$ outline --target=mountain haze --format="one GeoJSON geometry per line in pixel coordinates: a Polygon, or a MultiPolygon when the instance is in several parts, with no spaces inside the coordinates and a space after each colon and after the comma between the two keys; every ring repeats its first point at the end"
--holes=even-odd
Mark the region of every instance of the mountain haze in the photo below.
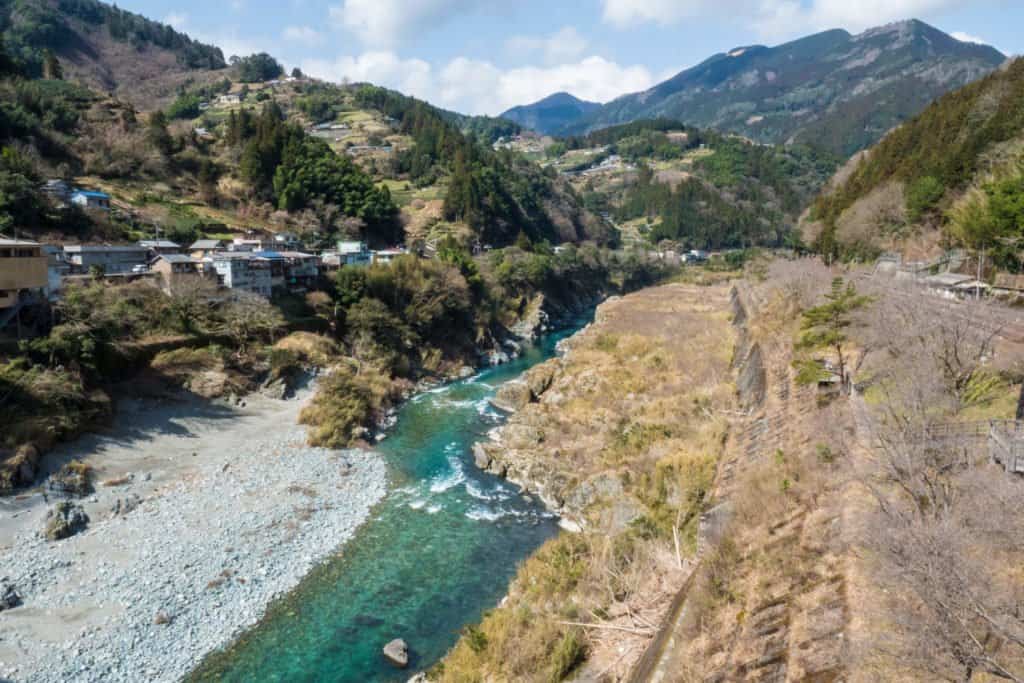
{"type": "Polygon", "coordinates": [[[739,133],[761,143],[803,142],[820,144],[845,156],[873,144],[892,127],[920,112],[935,98],[985,75],[1006,60],[1003,54],[989,46],[962,42],[920,21],[912,20],[870,29],[856,36],[837,28],[775,47],[747,46],[716,55],[645,92],[622,96],[568,125],[561,133],[579,133],[629,121],[662,117],[677,119],[687,124],[739,133]]]}
{"type": "Polygon", "coordinates": [[[578,99],[567,92],[559,92],[532,104],[515,107],[503,113],[500,117],[514,122],[526,128],[545,134],[555,134],[581,118],[601,108],[601,104],[578,99]]]}

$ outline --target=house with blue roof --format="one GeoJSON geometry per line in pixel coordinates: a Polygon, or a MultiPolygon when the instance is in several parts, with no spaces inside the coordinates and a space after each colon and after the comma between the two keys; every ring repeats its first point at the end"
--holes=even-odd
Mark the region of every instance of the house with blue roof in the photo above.
{"type": "Polygon", "coordinates": [[[75,189],[71,196],[71,203],[85,209],[89,209],[110,210],[110,196],[104,192],[80,189],[75,189]]]}

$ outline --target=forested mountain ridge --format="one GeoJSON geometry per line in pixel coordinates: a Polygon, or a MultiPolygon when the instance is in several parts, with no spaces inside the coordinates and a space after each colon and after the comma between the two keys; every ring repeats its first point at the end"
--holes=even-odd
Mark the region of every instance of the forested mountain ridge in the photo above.
{"type": "Polygon", "coordinates": [[[775,47],[747,46],[717,55],[644,92],[622,96],[568,126],[562,133],[579,133],[633,120],[663,117],[677,119],[691,125],[739,133],[759,142],[779,143],[798,142],[821,145],[845,157],[874,143],[895,125],[917,113],[938,96],[981,77],[1002,63],[1006,57],[990,46],[961,42],[923,22],[912,20],[879,27],[854,36],[842,30],[827,31],[775,47]]]}
{"type": "Polygon", "coordinates": [[[931,234],[933,239],[972,248],[988,248],[998,266],[1017,271],[1020,267],[1017,249],[1024,224],[1024,60],[1016,59],[979,81],[941,97],[918,116],[891,132],[875,147],[851,161],[816,200],[803,224],[804,238],[824,252],[839,255],[870,255],[887,248],[900,249],[908,240],[931,234]]]}
{"type": "Polygon", "coordinates": [[[228,65],[220,48],[198,42],[166,25],[97,0],[0,0],[0,35],[8,53],[22,64],[31,76],[43,76],[47,53],[56,56],[66,77],[74,79],[98,91],[113,93],[145,109],[155,98],[164,97],[187,79],[201,79],[212,70],[223,69],[228,65]]]}
{"type": "Polygon", "coordinates": [[[601,107],[599,103],[585,101],[565,92],[559,92],[532,104],[514,107],[501,114],[500,118],[510,120],[524,127],[543,134],[556,134],[577,120],[601,107]]]}
{"type": "Polygon", "coordinates": [[[6,96],[0,106],[0,143],[11,146],[0,165],[11,188],[0,207],[4,225],[26,234],[64,238],[137,239],[140,224],[156,225],[185,242],[206,234],[253,228],[287,231],[309,237],[309,244],[323,248],[339,237],[361,238],[379,246],[405,243],[417,250],[451,236],[466,244],[505,246],[520,237],[539,242],[614,241],[612,228],[582,207],[568,184],[520,156],[490,148],[490,140],[519,131],[514,123],[487,117],[466,117],[370,84],[338,86],[306,78],[279,79],[283,69],[270,55],[253,55],[234,62],[231,69],[208,72],[217,78],[212,84],[193,82],[163,109],[141,114],[122,100],[63,79],[64,59],[47,52],[47,78],[35,78],[32,63],[13,55],[5,59],[6,76],[0,84],[6,96]],[[54,209],[37,188],[46,178],[91,176],[126,211],[105,217],[54,209]],[[233,96],[219,103],[215,99],[226,92],[233,96]]]}

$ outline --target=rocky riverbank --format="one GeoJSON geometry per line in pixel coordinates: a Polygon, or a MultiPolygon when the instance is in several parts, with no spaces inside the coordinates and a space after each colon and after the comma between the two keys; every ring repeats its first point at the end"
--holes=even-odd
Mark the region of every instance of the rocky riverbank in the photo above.
{"type": "Polygon", "coordinates": [[[85,531],[61,541],[46,541],[41,534],[47,512],[57,501],[38,490],[0,504],[0,579],[14,587],[23,604],[0,613],[0,676],[19,681],[173,681],[190,671],[206,653],[225,644],[258,620],[269,603],[295,586],[315,564],[339,549],[386,493],[386,465],[374,454],[311,448],[305,445],[305,430],[294,425],[307,390],[297,399],[283,402],[253,395],[244,407],[188,401],[172,405],[134,402],[123,406],[109,434],[87,437],[54,452],[54,464],[75,458],[92,467],[97,492],[80,501],[91,520],[85,531]]]}
{"type": "Polygon", "coordinates": [[[564,356],[529,370],[521,380],[502,387],[493,403],[515,414],[474,447],[475,465],[515,483],[560,515],[563,526],[578,533],[561,533],[521,566],[505,600],[453,648],[432,678],[443,682],[464,680],[482,672],[486,679],[528,681],[559,680],[574,675],[576,680],[624,680],[650,641],[695,562],[700,516],[706,511],[729,426],[738,406],[731,363],[735,341],[728,287],[669,284],[610,299],[598,307],[593,323],[563,344],[564,356]]]}

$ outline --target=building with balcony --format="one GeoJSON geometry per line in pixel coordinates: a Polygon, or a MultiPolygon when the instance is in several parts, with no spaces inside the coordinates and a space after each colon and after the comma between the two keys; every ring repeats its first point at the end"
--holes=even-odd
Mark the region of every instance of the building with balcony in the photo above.
{"type": "Polygon", "coordinates": [[[0,314],[6,309],[18,307],[25,299],[40,294],[45,291],[48,285],[48,259],[41,244],[31,241],[0,238],[0,314]]]}

